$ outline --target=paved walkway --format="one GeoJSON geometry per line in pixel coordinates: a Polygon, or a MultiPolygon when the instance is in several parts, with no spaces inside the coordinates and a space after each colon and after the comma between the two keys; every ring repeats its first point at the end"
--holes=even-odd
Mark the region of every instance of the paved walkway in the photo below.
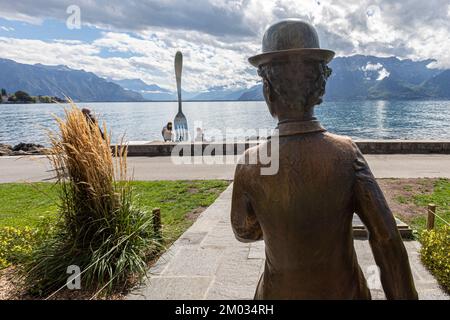
{"type": "MultiPolygon", "coordinates": [[[[212,157],[204,157],[203,163],[177,165],[173,163],[170,157],[129,157],[128,161],[130,171],[134,169],[134,176],[136,180],[188,180],[211,179],[222,179],[233,180],[235,164],[208,164],[219,159],[212,157]]],[[[365,155],[374,174],[378,178],[398,178],[443,177],[450,178],[450,155],[365,155]]],[[[50,165],[44,156],[28,156],[26,157],[0,157],[0,183],[29,181],[27,182],[46,181],[53,177],[50,165]]],[[[192,158],[192,163],[196,162],[202,158],[192,158]]]]}
{"type": "MultiPolygon", "coordinates": [[[[230,186],[198,219],[175,243],[158,261],[149,271],[149,278],[141,287],[137,288],[128,295],[127,299],[252,299],[259,277],[263,270],[264,260],[264,245],[262,241],[250,244],[241,243],[235,240],[229,220],[232,186],[230,186]]],[[[406,241],[405,245],[408,252],[417,290],[421,299],[450,299],[438,286],[435,280],[420,262],[418,252],[420,247],[417,241],[406,241]]],[[[359,262],[371,289],[373,299],[381,299],[385,298],[381,288],[379,278],[376,274],[376,266],[368,242],[364,240],[355,240],[355,246],[359,262]]]]}

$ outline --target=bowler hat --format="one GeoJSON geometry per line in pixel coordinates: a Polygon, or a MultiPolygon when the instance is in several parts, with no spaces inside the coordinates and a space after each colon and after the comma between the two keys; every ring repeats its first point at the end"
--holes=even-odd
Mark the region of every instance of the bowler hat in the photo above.
{"type": "Polygon", "coordinates": [[[256,67],[270,62],[274,60],[284,60],[293,57],[298,57],[311,60],[321,61],[328,63],[333,58],[335,53],[332,50],[320,49],[319,40],[317,33],[313,26],[307,23],[297,19],[287,19],[276,23],[268,28],[264,35],[262,43],[262,53],[249,58],[249,62],[256,67]]]}

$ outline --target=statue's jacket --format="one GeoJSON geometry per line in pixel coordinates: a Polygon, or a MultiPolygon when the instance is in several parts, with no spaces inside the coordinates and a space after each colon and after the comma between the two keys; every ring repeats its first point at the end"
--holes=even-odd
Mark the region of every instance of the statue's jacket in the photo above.
{"type": "Polygon", "coordinates": [[[358,147],[350,138],[328,133],[316,120],[279,126],[278,142],[279,156],[279,171],[272,175],[261,175],[261,168],[266,167],[259,161],[255,164],[246,164],[244,159],[257,157],[261,150],[271,149],[274,142],[270,139],[256,147],[247,150],[243,158],[244,163],[238,164],[236,169],[233,190],[231,216],[232,227],[237,239],[244,242],[264,240],[266,257],[264,270],[255,293],[255,299],[370,299],[370,293],[362,271],[358,264],[353,244],[352,225],[353,213],[357,214],[368,229],[371,248],[380,271],[381,280],[387,299],[413,299],[417,298],[406,251],[396,226],[395,220],[377,183],[358,147]]]}

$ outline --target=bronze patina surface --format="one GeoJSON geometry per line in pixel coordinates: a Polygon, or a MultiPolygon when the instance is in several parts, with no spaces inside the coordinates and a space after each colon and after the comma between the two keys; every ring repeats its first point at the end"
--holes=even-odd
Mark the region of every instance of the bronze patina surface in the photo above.
{"type": "MultiPolygon", "coordinates": [[[[388,299],[418,299],[406,251],[398,232],[394,218],[379,187],[362,154],[350,138],[332,134],[326,131],[314,116],[314,106],[321,103],[321,98],[324,94],[326,80],[332,71],[325,65],[330,59],[330,51],[319,49],[318,39],[313,27],[299,20],[288,20],[276,24],[269,28],[263,41],[263,48],[270,48],[267,52],[249,59],[257,67],[264,84],[264,95],[271,114],[278,119],[279,159],[279,171],[273,175],[261,175],[262,164],[238,164],[235,174],[231,214],[232,226],[237,239],[244,242],[264,240],[266,253],[265,269],[255,293],[255,299],[370,299],[370,292],[357,260],[352,239],[352,216],[355,211],[369,230],[369,240],[380,274],[382,285],[388,299]],[[308,48],[312,42],[314,50],[308,48]]],[[[260,148],[270,148],[273,141],[269,140],[265,144],[247,150],[245,157],[257,156],[260,148]]]]}

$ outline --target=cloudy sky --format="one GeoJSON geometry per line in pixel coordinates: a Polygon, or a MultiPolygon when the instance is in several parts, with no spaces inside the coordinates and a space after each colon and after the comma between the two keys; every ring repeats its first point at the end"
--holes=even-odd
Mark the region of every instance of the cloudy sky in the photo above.
{"type": "Polygon", "coordinates": [[[93,72],[101,76],[119,79],[139,78],[174,91],[173,58],[177,50],[184,52],[184,66],[183,87],[189,90],[201,90],[213,86],[241,87],[253,85],[258,79],[255,70],[247,62],[248,57],[259,52],[262,33],[272,23],[283,18],[300,18],[313,24],[318,30],[322,47],[332,49],[339,55],[366,54],[381,56],[394,56],[416,60],[431,58],[438,60],[433,67],[450,68],[450,0],[369,0],[365,1],[347,0],[159,0],[133,1],[113,0],[103,1],[81,0],[22,0],[18,1],[0,0],[0,57],[12,59],[24,63],[40,63],[52,65],[62,65],[93,72]]]}

